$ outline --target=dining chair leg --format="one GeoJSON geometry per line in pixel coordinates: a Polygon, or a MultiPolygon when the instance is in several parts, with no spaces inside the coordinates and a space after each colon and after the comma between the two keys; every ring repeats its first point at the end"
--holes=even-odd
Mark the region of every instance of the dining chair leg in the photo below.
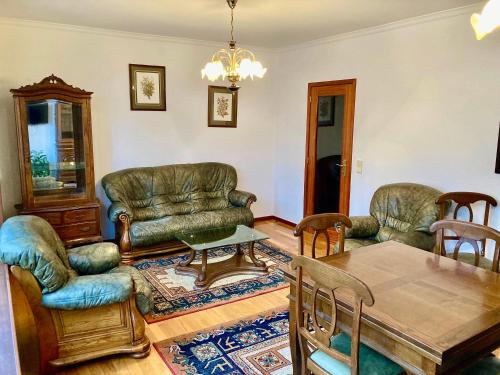
{"type": "Polygon", "coordinates": [[[299,345],[296,320],[295,313],[295,302],[292,300],[290,300],[289,309],[289,336],[291,355],[293,371],[293,375],[301,375],[301,355],[299,345]]]}

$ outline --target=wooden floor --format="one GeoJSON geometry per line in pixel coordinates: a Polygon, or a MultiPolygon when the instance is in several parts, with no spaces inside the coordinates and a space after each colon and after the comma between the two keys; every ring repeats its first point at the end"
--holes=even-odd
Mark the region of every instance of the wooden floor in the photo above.
{"type": "MultiPolygon", "coordinates": [[[[146,332],[152,343],[157,342],[173,337],[205,329],[205,328],[231,321],[248,317],[270,309],[286,307],[288,303],[287,297],[289,289],[283,289],[277,291],[236,302],[152,324],[146,325],[146,332]]],[[[61,373],[76,375],[126,374],[135,375],[145,374],[149,375],[162,374],[172,374],[162,360],[153,347],[151,353],[146,359],[133,359],[125,357],[116,357],[98,360],[66,370],[61,373]]],[[[297,250],[297,240],[293,235],[290,227],[271,221],[257,222],[255,228],[269,235],[271,244],[295,254],[297,250]]]]}

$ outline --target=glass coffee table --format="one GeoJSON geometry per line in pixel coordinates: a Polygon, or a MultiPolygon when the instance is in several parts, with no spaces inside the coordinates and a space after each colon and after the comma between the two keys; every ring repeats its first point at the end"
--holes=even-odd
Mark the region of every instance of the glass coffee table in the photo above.
{"type": "Polygon", "coordinates": [[[256,259],[254,252],[254,242],[270,238],[268,236],[252,228],[242,225],[220,228],[194,232],[182,232],[175,237],[190,247],[190,256],[186,261],[178,263],[175,267],[176,274],[186,274],[196,276],[195,287],[204,289],[209,287],[215,281],[232,275],[245,274],[265,274],[269,271],[264,261],[256,259]],[[236,249],[235,254],[228,259],[218,262],[212,263],[208,263],[208,250],[229,245],[235,245],[236,249]],[[201,253],[201,264],[193,264],[197,253],[201,253]],[[245,255],[241,245],[248,244],[248,254],[245,255]],[[246,259],[247,255],[250,261],[246,259]]]}

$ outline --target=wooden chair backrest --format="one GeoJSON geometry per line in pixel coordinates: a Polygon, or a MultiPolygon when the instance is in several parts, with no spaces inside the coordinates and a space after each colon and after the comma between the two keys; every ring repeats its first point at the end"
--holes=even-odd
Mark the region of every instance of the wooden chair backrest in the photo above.
{"type": "Polygon", "coordinates": [[[351,228],[352,226],[351,220],[345,215],[338,213],[325,213],[323,214],[318,214],[305,217],[299,224],[297,224],[294,230],[294,235],[299,238],[299,255],[304,255],[304,232],[308,229],[313,229],[313,236],[311,248],[312,252],[312,257],[316,259],[316,247],[318,236],[322,234],[325,236],[326,242],[327,255],[330,255],[330,246],[333,242],[330,237],[329,230],[334,229],[338,234],[339,253],[344,253],[345,227],[351,228]]]}
{"type": "Polygon", "coordinates": [[[1,188],[0,190],[0,226],[1,226],[4,220],[3,214],[3,210],[2,197],[1,188]]]}
{"type": "MultiPolygon", "coordinates": [[[[456,205],[453,214],[453,219],[457,221],[459,210],[464,207],[467,208],[469,215],[468,221],[472,223],[474,220],[474,213],[471,205],[477,202],[485,202],[485,210],[482,225],[488,226],[490,207],[497,207],[497,201],[492,197],[485,194],[474,192],[450,192],[442,195],[436,200],[436,204],[439,205],[440,213],[439,219],[441,220],[445,219],[447,207],[450,202],[454,202],[456,205]]],[[[443,236],[443,245],[445,240],[459,240],[454,236],[443,236]]],[[[486,241],[482,241],[481,255],[484,256],[485,254],[486,241]]],[[[442,248],[444,251],[444,246],[442,248]]]]}
{"type": "Polygon", "coordinates": [[[359,371],[359,353],[361,312],[363,303],[369,306],[374,305],[374,298],[368,286],[360,280],[346,272],[318,260],[304,256],[296,256],[291,263],[292,269],[296,270],[297,284],[297,296],[296,305],[297,329],[302,359],[302,373],[306,373],[307,358],[311,355],[309,343],[335,359],[350,366],[352,374],[357,375],[359,371]],[[337,306],[334,291],[339,288],[348,288],[354,292],[354,305],[351,335],[351,357],[330,347],[330,340],[336,331],[337,315],[337,306]],[[318,316],[317,308],[320,289],[329,297],[332,307],[331,320],[327,323],[318,316]],[[303,290],[303,276],[304,270],[313,281],[312,301],[309,307],[304,305],[303,290]],[[319,322],[320,320],[327,327],[322,326],[319,322]]]}
{"type": "Polygon", "coordinates": [[[430,228],[430,232],[436,232],[436,244],[435,253],[439,254],[443,254],[444,238],[444,231],[448,230],[454,233],[457,240],[453,254],[453,259],[457,260],[460,249],[464,243],[468,243],[473,247],[475,254],[475,266],[479,265],[480,250],[479,252],[478,241],[483,243],[488,239],[489,239],[495,242],[495,248],[492,269],[493,272],[499,272],[500,235],[500,232],[490,227],[479,224],[455,220],[440,220],[440,221],[433,223],[430,228]]]}

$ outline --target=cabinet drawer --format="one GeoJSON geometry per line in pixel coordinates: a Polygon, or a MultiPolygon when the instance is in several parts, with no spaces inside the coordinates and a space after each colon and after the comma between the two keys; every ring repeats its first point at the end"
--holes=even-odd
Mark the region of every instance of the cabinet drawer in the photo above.
{"type": "Polygon", "coordinates": [[[77,224],[60,226],[56,228],[59,235],[63,241],[70,239],[74,239],[76,238],[94,236],[99,234],[99,230],[98,226],[96,222],[90,222],[88,223],[81,223],[77,224]]]}
{"type": "Polygon", "coordinates": [[[62,213],[60,212],[46,212],[44,213],[36,213],[36,216],[38,216],[44,219],[52,225],[61,225],[63,222],[62,217],[62,213]]]}
{"type": "Polygon", "coordinates": [[[96,221],[97,217],[97,209],[79,209],[77,210],[65,211],[63,214],[63,220],[64,224],[68,224],[79,223],[86,221],[96,221]]]}

